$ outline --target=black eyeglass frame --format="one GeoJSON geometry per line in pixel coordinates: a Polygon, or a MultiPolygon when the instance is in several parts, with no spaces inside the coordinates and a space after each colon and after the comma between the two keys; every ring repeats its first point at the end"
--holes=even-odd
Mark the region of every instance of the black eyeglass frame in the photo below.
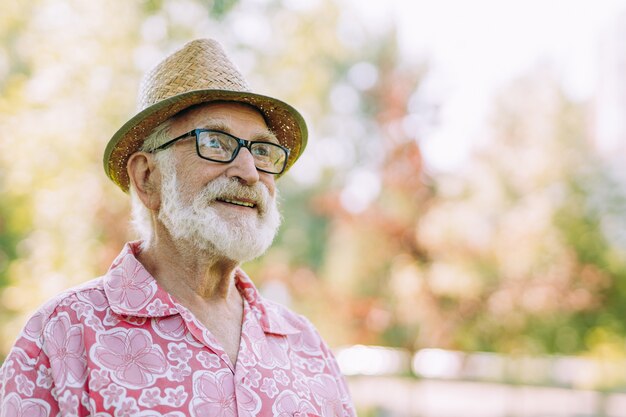
{"type": "Polygon", "coordinates": [[[255,168],[259,171],[271,174],[278,175],[282,174],[284,171],[289,157],[290,149],[276,143],[267,141],[251,141],[239,138],[229,133],[220,130],[196,128],[198,129],[195,129],[168,141],[150,151],[152,153],[165,149],[172,145],[176,142],[191,136],[195,137],[196,150],[197,154],[200,158],[214,162],[223,163],[229,163],[235,160],[241,148],[245,146],[252,154],[252,150],[251,148],[253,144],[267,144],[279,147],[281,149],[285,152],[284,162],[282,168],[279,172],[273,172],[258,168],[255,163],[255,168]],[[202,155],[200,151],[199,136],[201,132],[217,133],[225,135],[236,140],[238,144],[231,157],[229,160],[215,160],[202,155]]]}

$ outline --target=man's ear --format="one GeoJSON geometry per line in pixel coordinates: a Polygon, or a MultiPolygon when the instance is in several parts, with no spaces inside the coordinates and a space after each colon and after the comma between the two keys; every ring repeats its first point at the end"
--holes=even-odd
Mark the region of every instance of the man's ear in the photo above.
{"type": "Polygon", "coordinates": [[[153,154],[142,152],[137,152],[131,155],[127,163],[127,170],[130,182],[134,187],[137,195],[148,209],[155,211],[159,209],[160,205],[160,174],[156,168],[153,154]]]}

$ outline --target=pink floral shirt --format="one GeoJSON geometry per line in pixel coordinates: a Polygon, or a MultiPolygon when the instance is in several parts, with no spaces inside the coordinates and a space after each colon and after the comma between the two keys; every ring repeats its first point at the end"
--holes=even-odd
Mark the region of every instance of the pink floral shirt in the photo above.
{"type": "Polygon", "coordinates": [[[135,242],[127,244],[106,275],[64,293],[47,303],[29,320],[0,370],[0,417],[89,416],[99,417],[270,416],[356,416],[345,382],[329,349],[309,322],[278,304],[263,299],[248,277],[239,269],[236,274],[237,287],[245,300],[240,347],[236,364],[232,364],[223,349],[210,332],[187,310],[162,289],[135,257],[140,246],[135,242]]]}

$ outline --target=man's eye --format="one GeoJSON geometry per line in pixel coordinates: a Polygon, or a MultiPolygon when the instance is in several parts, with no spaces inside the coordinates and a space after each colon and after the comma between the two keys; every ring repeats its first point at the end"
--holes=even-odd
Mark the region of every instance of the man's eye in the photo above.
{"type": "Polygon", "coordinates": [[[200,136],[200,146],[208,150],[222,150],[228,146],[227,144],[228,140],[222,135],[215,133],[210,133],[206,132],[200,136]]]}
{"type": "Polygon", "coordinates": [[[218,149],[222,147],[222,143],[221,142],[218,138],[214,137],[210,137],[206,142],[205,140],[204,146],[210,147],[211,148],[218,149]]]}
{"type": "Polygon", "coordinates": [[[270,155],[271,151],[269,146],[267,145],[261,144],[257,144],[253,149],[253,155],[256,156],[266,157],[270,155]]]}

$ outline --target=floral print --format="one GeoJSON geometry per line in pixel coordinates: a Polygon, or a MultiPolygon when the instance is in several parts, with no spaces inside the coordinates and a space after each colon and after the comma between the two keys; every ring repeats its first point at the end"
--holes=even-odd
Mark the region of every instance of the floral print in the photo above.
{"type": "Polygon", "coordinates": [[[140,388],[151,385],[157,377],[163,375],[168,366],[160,347],[154,345],[149,333],[141,329],[117,329],[112,332],[99,335],[98,340],[99,344],[94,345],[92,356],[94,361],[101,364],[103,369],[108,369],[112,371],[112,378],[121,385],[140,388]]]}
{"type": "Polygon", "coordinates": [[[221,370],[214,373],[207,372],[197,373],[194,376],[193,391],[193,398],[191,404],[191,408],[192,416],[209,416],[224,417],[231,416],[236,417],[235,407],[233,406],[235,402],[235,393],[234,386],[230,381],[232,375],[226,370],[221,370]]]}
{"type": "Polygon", "coordinates": [[[152,321],[152,328],[161,338],[171,340],[179,340],[184,337],[187,331],[185,322],[180,315],[174,315],[176,316],[158,317],[152,321]]]}
{"type": "Polygon", "coordinates": [[[268,378],[264,378],[260,390],[261,391],[267,394],[270,398],[274,398],[278,393],[278,390],[276,386],[276,381],[273,379],[268,378]]]}
{"type": "Polygon", "coordinates": [[[288,417],[299,416],[349,417],[355,414],[346,386],[331,352],[308,321],[279,305],[263,299],[243,271],[237,270],[235,278],[238,289],[245,301],[240,348],[236,363],[232,364],[217,340],[192,314],[162,289],[136,258],[140,242],[134,242],[126,245],[105,276],[70,290],[53,299],[31,317],[0,370],[0,417],[57,417],[91,416],[95,417],[274,416],[288,417]]]}
{"type": "Polygon", "coordinates": [[[77,416],[78,400],[78,396],[74,395],[69,391],[64,391],[63,396],[59,400],[59,404],[61,415],[66,416],[77,416]]]}
{"type": "Polygon", "coordinates": [[[2,416],[13,417],[46,417],[50,415],[50,406],[45,401],[34,399],[23,399],[14,393],[9,393],[3,401],[0,411],[2,416]]]}
{"type": "Polygon", "coordinates": [[[27,379],[24,375],[20,374],[16,376],[16,381],[17,391],[27,397],[28,397],[32,396],[35,384],[27,379]]]}
{"type": "Polygon", "coordinates": [[[287,391],[283,391],[276,400],[273,407],[273,415],[277,417],[282,417],[305,416],[314,415],[316,411],[314,407],[307,401],[302,401],[295,392],[287,391]]]}
{"type": "Polygon", "coordinates": [[[137,310],[149,303],[157,289],[154,281],[150,275],[136,260],[128,258],[124,258],[117,267],[110,272],[109,278],[105,283],[106,292],[110,302],[115,303],[128,310],[137,310]]]}
{"type": "Polygon", "coordinates": [[[50,360],[52,367],[52,375],[58,387],[62,388],[67,384],[73,386],[78,386],[82,384],[86,375],[86,356],[82,336],[82,325],[71,325],[69,316],[66,314],[62,314],[50,320],[49,329],[50,329],[48,342],[44,347],[45,352],[50,360]]]}
{"type": "Polygon", "coordinates": [[[166,397],[165,400],[167,403],[174,407],[179,407],[183,405],[186,400],[188,396],[183,387],[179,385],[179,387],[175,389],[171,388],[165,388],[166,397]]]}
{"type": "Polygon", "coordinates": [[[52,385],[52,377],[50,369],[42,365],[40,365],[37,372],[37,376],[36,385],[48,390],[52,385]]]}

